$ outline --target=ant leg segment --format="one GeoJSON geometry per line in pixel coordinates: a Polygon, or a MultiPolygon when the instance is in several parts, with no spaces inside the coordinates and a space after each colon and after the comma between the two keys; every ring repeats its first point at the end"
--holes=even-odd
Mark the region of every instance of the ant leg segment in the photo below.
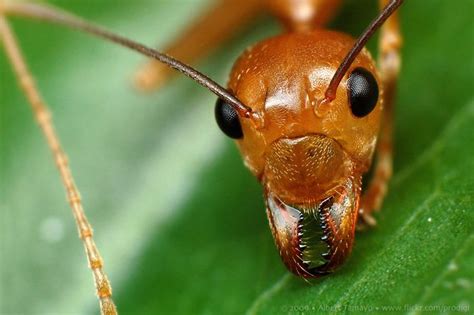
{"type": "MultiPolygon", "coordinates": [[[[262,12],[263,5],[261,0],[222,0],[212,7],[202,16],[188,27],[177,40],[172,43],[165,49],[165,53],[185,63],[189,64],[208,54],[222,43],[228,40],[236,33],[242,29],[260,13],[262,12]]],[[[174,72],[161,63],[154,60],[151,60],[137,71],[135,78],[136,85],[139,89],[147,91],[160,88],[164,84],[174,75],[174,72]]]]}
{"type": "MultiPolygon", "coordinates": [[[[385,23],[382,27],[379,44],[379,60],[381,72],[385,103],[383,104],[384,108],[376,154],[377,159],[374,168],[374,174],[367,190],[361,198],[361,204],[359,216],[362,220],[362,224],[375,225],[375,220],[372,216],[371,213],[380,209],[382,203],[387,191],[388,183],[392,175],[393,151],[393,119],[394,105],[397,83],[401,62],[400,51],[402,43],[402,37],[400,31],[398,18],[398,14],[396,11],[385,23]]],[[[385,7],[389,1],[387,0],[379,0],[381,8],[385,7]]]]}
{"type": "Polygon", "coordinates": [[[80,193],[76,187],[71,171],[69,167],[67,157],[63,150],[57,135],[54,129],[48,108],[38,91],[32,76],[28,69],[16,40],[6,20],[3,15],[3,9],[1,0],[0,1],[0,39],[4,44],[7,56],[10,60],[19,83],[31,105],[34,115],[45,137],[47,143],[51,151],[62,179],[70,206],[72,210],[80,238],[84,246],[89,266],[92,271],[96,288],[96,292],[100,302],[101,315],[112,315],[117,314],[116,307],[112,299],[112,289],[106,274],[103,268],[103,261],[93,239],[93,233],[92,228],[86,217],[81,201],[80,193]]]}
{"type": "Polygon", "coordinates": [[[277,16],[284,25],[288,31],[307,31],[322,27],[328,23],[336,14],[342,4],[342,0],[302,0],[298,1],[290,0],[265,0],[265,3],[268,9],[276,16],[277,16]]]}

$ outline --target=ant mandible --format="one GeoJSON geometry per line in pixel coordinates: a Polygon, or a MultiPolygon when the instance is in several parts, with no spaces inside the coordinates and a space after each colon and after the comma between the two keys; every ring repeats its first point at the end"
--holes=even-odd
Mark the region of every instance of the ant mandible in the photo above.
{"type": "MultiPolygon", "coordinates": [[[[67,13],[51,7],[27,3],[0,3],[0,34],[19,81],[31,104],[37,120],[55,157],[94,277],[102,314],[118,313],[112,299],[111,287],[103,268],[103,263],[92,237],[92,229],[84,213],[79,193],[76,187],[64,153],[54,130],[46,105],[38,92],[5,17],[17,15],[56,23],[77,29],[130,48],[156,60],[139,77],[139,84],[145,88],[160,84],[170,75],[161,65],[176,69],[219,96],[214,111],[218,126],[229,137],[235,139],[246,165],[262,184],[270,226],[282,260],[290,271],[304,278],[318,277],[333,271],[345,261],[353,246],[355,229],[358,224],[375,225],[372,212],[380,208],[392,170],[392,118],[395,89],[400,66],[401,37],[395,11],[402,4],[403,0],[380,0],[381,12],[357,41],[345,34],[319,28],[331,18],[341,4],[341,0],[304,0],[300,1],[268,0],[264,5],[282,20],[289,32],[260,42],[245,51],[233,66],[227,89],[177,59],[105,30],[67,13]],[[364,45],[379,27],[383,27],[380,39],[380,72],[364,45]],[[362,177],[372,166],[375,171],[366,191],[361,194],[362,177]],[[375,150],[377,154],[376,164],[371,166],[375,150]]],[[[261,1],[246,1],[231,21],[263,7],[261,1]]],[[[177,53],[191,58],[200,52],[177,47],[177,53]]]]}

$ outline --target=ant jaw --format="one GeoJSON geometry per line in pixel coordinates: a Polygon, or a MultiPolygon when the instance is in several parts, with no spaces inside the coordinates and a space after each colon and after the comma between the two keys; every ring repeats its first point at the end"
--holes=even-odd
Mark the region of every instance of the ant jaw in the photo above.
{"type": "Polygon", "coordinates": [[[300,137],[279,139],[272,143],[266,153],[266,164],[262,180],[265,190],[267,214],[274,239],[282,260],[290,271],[305,278],[316,278],[331,272],[344,262],[351,251],[355,232],[360,189],[361,176],[355,176],[356,168],[352,160],[338,142],[322,134],[311,134],[300,137]]]}
{"type": "Polygon", "coordinates": [[[274,240],[282,260],[286,266],[292,273],[305,278],[317,278],[332,272],[345,261],[351,251],[353,244],[359,198],[359,186],[352,178],[348,178],[345,184],[334,190],[330,195],[315,203],[298,205],[290,205],[284,202],[270,191],[265,190],[266,210],[274,240]]]}

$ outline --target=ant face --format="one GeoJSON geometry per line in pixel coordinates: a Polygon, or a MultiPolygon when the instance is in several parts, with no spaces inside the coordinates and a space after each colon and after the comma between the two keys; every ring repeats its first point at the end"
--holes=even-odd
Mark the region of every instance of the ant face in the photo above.
{"type": "Polygon", "coordinates": [[[364,80],[354,80],[355,76],[361,69],[374,82],[368,82],[370,92],[381,89],[376,67],[368,51],[363,50],[356,59],[339,86],[336,99],[328,105],[319,104],[333,75],[341,61],[354,44],[354,40],[350,37],[340,33],[328,31],[316,31],[312,32],[284,34],[261,42],[247,50],[236,62],[230,76],[229,89],[245,104],[251,107],[256,114],[261,117],[261,122],[251,119],[239,118],[244,136],[237,142],[246,164],[258,178],[262,177],[266,162],[265,157],[272,143],[281,138],[296,138],[313,134],[323,135],[336,141],[362,170],[367,170],[374,148],[380,121],[382,106],[382,90],[371,109],[360,115],[354,114],[351,99],[350,82],[364,80]]]}
{"type": "Polygon", "coordinates": [[[378,75],[372,58],[365,49],[361,52],[339,85],[335,99],[330,104],[321,104],[330,81],[341,61],[354,44],[354,40],[346,34],[326,31],[286,34],[263,41],[249,49],[238,59],[231,74],[229,88],[243,103],[251,107],[255,117],[247,119],[239,116],[219,101],[216,107],[216,115],[220,128],[236,140],[246,165],[263,184],[266,197],[267,211],[275,239],[283,259],[290,270],[302,276],[310,277],[330,271],[342,262],[351,250],[360,192],[362,174],[368,170],[375,147],[383,104],[378,75]]]}

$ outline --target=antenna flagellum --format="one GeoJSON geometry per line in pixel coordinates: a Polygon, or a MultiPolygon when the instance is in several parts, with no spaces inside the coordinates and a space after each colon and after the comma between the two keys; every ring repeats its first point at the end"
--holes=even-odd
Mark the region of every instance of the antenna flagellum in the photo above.
{"type": "Polygon", "coordinates": [[[233,107],[237,111],[241,117],[251,117],[252,109],[244,104],[226,89],[202,73],[180,61],[156,50],[117,34],[111,32],[101,27],[88,22],[80,18],[56,8],[49,6],[30,3],[10,3],[8,2],[3,4],[2,10],[8,15],[26,17],[38,20],[59,24],[94,35],[125,47],[127,47],[148,57],[150,57],[180,72],[189,77],[213,93],[233,107]]]}
{"type": "Polygon", "coordinates": [[[335,73],[325,93],[325,97],[323,103],[327,104],[336,98],[337,89],[342,79],[357,56],[371,37],[398,8],[403,4],[404,0],[392,0],[367,27],[346,56],[335,73]]]}

